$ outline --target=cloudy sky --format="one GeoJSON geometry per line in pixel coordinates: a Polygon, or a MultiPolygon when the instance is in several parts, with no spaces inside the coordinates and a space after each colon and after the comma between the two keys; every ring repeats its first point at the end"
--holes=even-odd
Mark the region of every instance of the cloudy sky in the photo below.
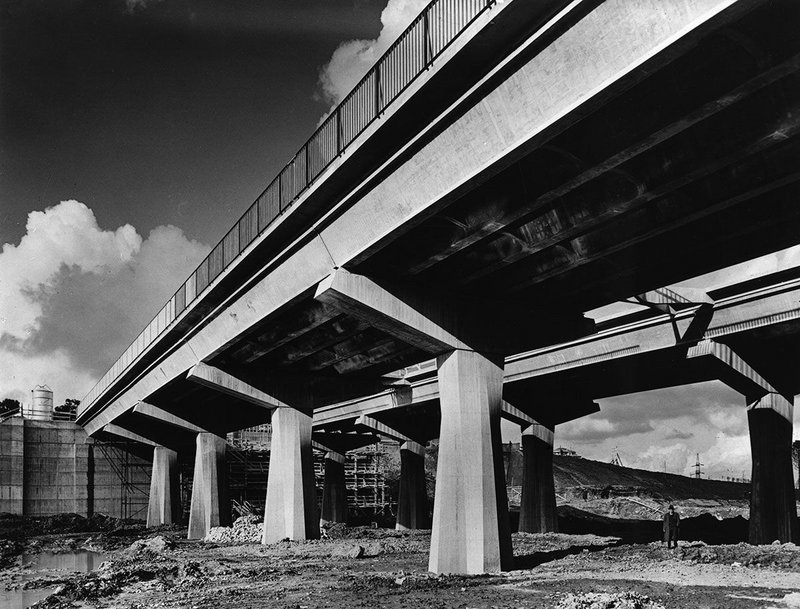
{"type": "MultiPolygon", "coordinates": [[[[54,389],[56,402],[82,397],[311,133],[327,111],[343,97],[428,0],[123,0],[0,0],[0,365],[0,396],[26,400],[33,385],[46,382],[54,389]]],[[[605,400],[600,413],[558,428],[557,443],[572,447],[585,456],[605,460],[618,451],[626,464],[685,474],[698,451],[711,474],[740,476],[750,467],[745,414],[740,398],[720,385],[710,384],[605,400]]],[[[798,262],[795,250],[691,282],[696,287],[704,287],[798,262]]]]}

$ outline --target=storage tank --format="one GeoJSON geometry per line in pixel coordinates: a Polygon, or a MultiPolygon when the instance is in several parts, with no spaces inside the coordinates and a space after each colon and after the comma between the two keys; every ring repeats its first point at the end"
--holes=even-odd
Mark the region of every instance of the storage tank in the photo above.
{"type": "Polygon", "coordinates": [[[40,420],[51,420],[53,412],[53,391],[46,385],[37,385],[32,391],[32,399],[29,413],[26,415],[30,418],[40,420]]]}

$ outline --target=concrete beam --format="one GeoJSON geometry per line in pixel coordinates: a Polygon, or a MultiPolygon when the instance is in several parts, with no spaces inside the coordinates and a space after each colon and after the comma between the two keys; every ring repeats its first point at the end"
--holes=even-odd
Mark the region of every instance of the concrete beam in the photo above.
{"type": "Polygon", "coordinates": [[[211,433],[211,432],[171,413],[146,402],[138,402],[132,412],[191,433],[211,433]]]}
{"type": "Polygon", "coordinates": [[[157,443],[141,435],[130,431],[116,424],[106,424],[102,429],[103,432],[131,441],[154,447],[160,446],[157,443]]]}
{"type": "Polygon", "coordinates": [[[708,304],[713,305],[714,301],[706,292],[698,289],[674,287],[661,287],[635,296],[634,299],[641,304],[645,306],[649,306],[665,313],[670,313],[675,310],[695,306],[701,304],[708,304]]]}
{"type": "Polygon", "coordinates": [[[356,421],[355,425],[358,427],[364,427],[377,433],[377,434],[402,443],[411,442],[417,443],[414,439],[371,417],[363,413],[356,421]]]}
{"type": "Polygon", "coordinates": [[[748,402],[755,402],[766,395],[772,393],[780,393],[773,385],[756,371],[743,359],[728,346],[711,340],[704,340],[689,349],[687,355],[687,359],[703,358],[714,365],[719,379],[735,390],[746,396],[748,402]]]}
{"type": "Polygon", "coordinates": [[[288,408],[289,406],[276,398],[221,370],[201,362],[192,367],[187,374],[187,379],[229,395],[259,406],[272,410],[279,408],[288,408]]]}
{"type": "Polygon", "coordinates": [[[525,428],[522,432],[522,436],[532,436],[538,440],[547,444],[552,448],[554,444],[554,430],[546,426],[535,423],[525,428]]]}
{"type": "Polygon", "coordinates": [[[520,410],[503,400],[501,407],[501,417],[507,420],[517,424],[523,427],[538,424],[538,422],[520,410]]]}
{"type": "Polygon", "coordinates": [[[448,305],[420,295],[421,290],[416,293],[396,288],[390,290],[367,277],[351,273],[341,268],[336,270],[318,285],[315,295],[316,300],[335,307],[347,314],[362,320],[409,344],[432,354],[437,354],[457,349],[472,349],[453,328],[459,324],[455,304],[448,305]]]}

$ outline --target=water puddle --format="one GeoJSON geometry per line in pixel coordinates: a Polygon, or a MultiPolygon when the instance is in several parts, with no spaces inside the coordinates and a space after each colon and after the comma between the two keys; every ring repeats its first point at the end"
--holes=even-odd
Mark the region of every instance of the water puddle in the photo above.
{"type": "Polygon", "coordinates": [[[25,590],[0,591],[0,609],[25,609],[52,593],[57,588],[53,587],[25,590]]]}
{"type": "MultiPolygon", "coordinates": [[[[55,553],[23,554],[20,563],[24,568],[20,579],[24,582],[48,575],[58,575],[52,572],[59,572],[63,575],[70,573],[86,573],[96,570],[108,557],[104,554],[84,550],[75,552],[55,553]]],[[[46,597],[55,590],[56,586],[23,590],[0,590],[0,609],[25,609],[46,597]]]]}
{"type": "Polygon", "coordinates": [[[65,571],[81,573],[87,573],[95,570],[108,558],[105,554],[84,550],[72,552],[58,553],[50,553],[46,552],[35,554],[23,554],[21,558],[21,564],[27,567],[26,579],[37,577],[41,571],[65,571]]]}

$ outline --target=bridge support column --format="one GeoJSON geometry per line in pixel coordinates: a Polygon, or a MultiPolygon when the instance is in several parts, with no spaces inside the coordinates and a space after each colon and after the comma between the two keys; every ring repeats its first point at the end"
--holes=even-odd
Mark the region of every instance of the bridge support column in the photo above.
{"type": "Polygon", "coordinates": [[[749,542],[753,544],[768,544],[776,540],[783,542],[793,541],[797,531],[797,514],[793,478],[791,449],[793,426],[793,404],[779,394],[771,393],[748,407],[748,419],[752,457],[751,496],[749,530],[749,542]]]}
{"type": "Polygon", "coordinates": [[[410,529],[424,529],[430,526],[428,514],[428,502],[425,475],[425,448],[412,440],[402,443],[400,450],[401,466],[397,516],[395,528],[399,530],[410,529]]]}
{"type": "Polygon", "coordinates": [[[180,489],[177,452],[162,446],[156,446],[154,450],[147,520],[147,527],[153,527],[168,524],[180,523],[181,517],[180,489]]]}
{"type": "Polygon", "coordinates": [[[347,504],[345,474],[345,455],[330,451],[325,454],[324,463],[324,481],[321,522],[329,522],[344,523],[347,519],[347,504]]]}
{"type": "Polygon", "coordinates": [[[277,408],[272,415],[272,431],[271,450],[262,543],[273,543],[286,538],[297,540],[311,539],[319,537],[319,519],[317,515],[311,439],[311,416],[292,408],[277,408]]]}
{"type": "Polygon", "coordinates": [[[196,453],[190,509],[188,539],[203,539],[213,526],[227,526],[231,524],[231,517],[227,489],[226,443],[224,439],[211,433],[198,433],[196,440],[196,453]]]}
{"type": "Polygon", "coordinates": [[[520,510],[519,531],[531,533],[558,532],[555,490],[553,474],[553,448],[554,434],[552,429],[535,423],[527,427],[522,433],[523,467],[523,480],[520,510]]]}
{"type": "Polygon", "coordinates": [[[429,568],[431,572],[474,574],[499,571],[510,568],[513,559],[506,496],[500,430],[503,365],[476,352],[458,349],[437,358],[441,411],[441,424],[429,568]]]}

